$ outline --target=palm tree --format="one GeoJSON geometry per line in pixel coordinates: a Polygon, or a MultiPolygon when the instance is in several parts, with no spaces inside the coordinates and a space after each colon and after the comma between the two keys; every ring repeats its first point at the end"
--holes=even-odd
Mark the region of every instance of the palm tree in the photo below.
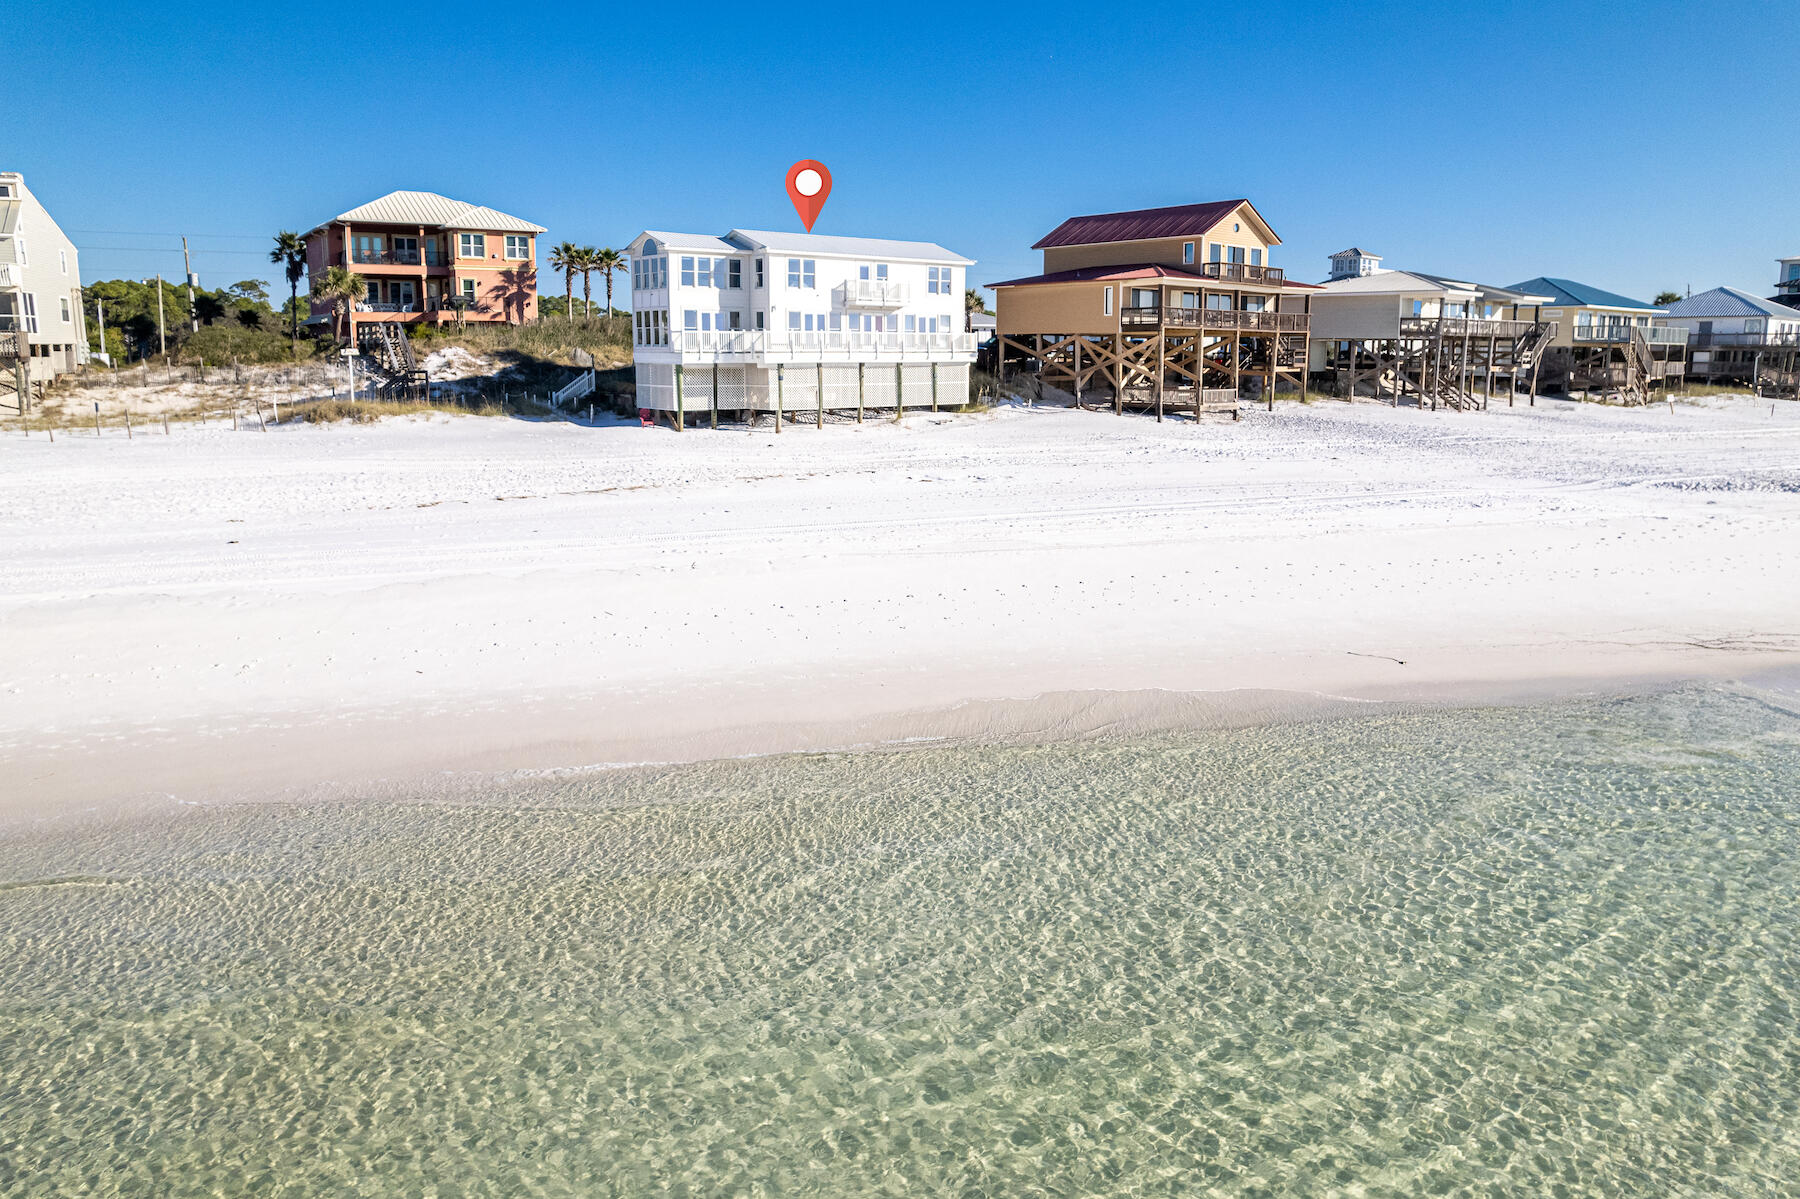
{"type": "Polygon", "coordinates": [[[584,321],[591,318],[591,276],[594,271],[600,269],[600,252],[592,247],[582,247],[577,250],[576,268],[582,276],[584,297],[584,321]]]}
{"type": "Polygon", "coordinates": [[[603,248],[596,252],[596,269],[602,270],[605,284],[606,298],[605,316],[610,317],[613,309],[614,273],[627,270],[628,262],[627,256],[612,248],[603,248]]]}
{"type": "MultiPolygon", "coordinates": [[[[367,279],[343,266],[331,266],[323,276],[313,278],[310,294],[315,299],[330,305],[336,319],[345,321],[347,328],[350,324],[348,319],[353,305],[367,293],[367,279]]],[[[344,335],[348,341],[348,331],[344,335]]]]}
{"type": "Polygon", "coordinates": [[[294,232],[283,230],[274,237],[275,246],[270,252],[270,262],[283,266],[290,288],[291,337],[293,348],[297,354],[298,322],[297,297],[298,282],[306,270],[306,244],[304,239],[294,232]]]}
{"type": "Polygon", "coordinates": [[[965,288],[965,331],[972,331],[972,325],[971,318],[974,313],[987,313],[988,310],[978,289],[972,288],[965,288]]]}
{"type": "Polygon", "coordinates": [[[553,269],[560,271],[565,274],[567,319],[571,321],[573,317],[572,302],[573,276],[580,270],[579,264],[580,248],[567,240],[557,244],[550,253],[548,260],[553,269]]]}

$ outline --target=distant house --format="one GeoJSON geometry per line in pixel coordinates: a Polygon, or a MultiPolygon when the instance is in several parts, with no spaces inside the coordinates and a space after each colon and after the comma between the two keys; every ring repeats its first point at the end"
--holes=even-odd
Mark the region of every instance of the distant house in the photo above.
{"type": "Polygon", "coordinates": [[[0,381],[22,392],[30,383],[41,384],[84,365],[89,358],[77,249],[15,172],[0,172],[0,381]]]}
{"type": "Polygon", "coordinates": [[[980,312],[968,312],[967,317],[967,330],[975,336],[977,342],[984,343],[995,336],[996,328],[996,317],[992,314],[980,312]]]}
{"type": "MultiPolygon", "coordinates": [[[[342,266],[367,278],[367,293],[351,313],[352,325],[386,323],[409,324],[462,320],[519,324],[535,319],[537,310],[536,243],[544,228],[498,211],[428,192],[396,191],[331,218],[306,234],[308,274],[316,281],[329,267],[342,266]]],[[[329,306],[314,301],[312,324],[331,320],[329,306]]]]}
{"type": "Polygon", "coordinates": [[[670,415],[679,428],[691,415],[717,412],[806,412],[821,420],[825,411],[965,405],[975,339],[963,328],[967,259],[935,243],[741,229],[720,235],[643,231],[629,245],[637,406],[670,415]]]}
{"type": "Polygon", "coordinates": [[[1311,297],[1310,371],[1326,376],[1340,397],[1367,395],[1397,403],[1412,395],[1422,406],[1479,407],[1491,401],[1497,381],[1509,396],[1521,384],[1531,385],[1557,326],[1541,312],[1551,295],[1416,271],[1380,269],[1376,257],[1354,248],[1331,256],[1331,275],[1311,297]]]}
{"type": "Polygon", "coordinates": [[[1669,326],[1666,311],[1648,303],[1566,278],[1541,276],[1511,285],[1512,290],[1548,295],[1552,301],[1543,308],[1543,317],[1558,324],[1544,361],[1546,383],[1570,391],[1598,392],[1629,402],[1644,402],[1654,389],[1667,387],[1670,379],[1680,380],[1685,370],[1686,330],[1669,326]]]}
{"type": "Polygon", "coordinates": [[[1689,353],[1687,377],[1707,382],[1729,382],[1753,386],[1760,390],[1792,391],[1797,357],[1800,353],[1800,310],[1729,287],[1718,287],[1676,302],[1668,307],[1668,325],[1687,330],[1689,353]]]}
{"type": "Polygon", "coordinates": [[[1778,276],[1775,293],[1770,300],[1789,307],[1800,308],[1800,256],[1778,258],[1778,276]]]}

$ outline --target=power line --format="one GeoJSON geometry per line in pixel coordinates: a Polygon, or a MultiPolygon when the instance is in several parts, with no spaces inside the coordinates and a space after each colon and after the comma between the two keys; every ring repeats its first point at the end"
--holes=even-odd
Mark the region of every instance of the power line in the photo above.
{"type": "MultiPolygon", "coordinates": [[[[76,247],[81,254],[93,251],[108,251],[142,253],[173,253],[178,247],[143,247],[97,246],[90,245],[76,247]]],[[[202,248],[194,252],[210,255],[242,255],[266,257],[266,251],[254,251],[202,248]]]]}
{"type": "MultiPolygon", "coordinates": [[[[118,230],[69,228],[67,232],[74,232],[112,236],[135,236],[181,238],[182,234],[157,231],[124,231],[118,230]]],[[[186,234],[191,238],[205,238],[251,240],[272,240],[272,235],[262,234],[257,235],[209,233],[186,234]]]]}

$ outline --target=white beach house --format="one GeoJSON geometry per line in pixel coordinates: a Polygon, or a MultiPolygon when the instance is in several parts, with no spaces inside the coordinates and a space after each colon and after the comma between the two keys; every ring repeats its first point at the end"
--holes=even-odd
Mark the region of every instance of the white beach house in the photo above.
{"type": "Polygon", "coordinates": [[[972,261],[932,243],[735,229],[722,236],[645,231],[630,242],[634,355],[638,407],[672,415],[677,423],[712,412],[825,412],[875,408],[959,406],[967,401],[969,368],[975,357],[975,338],[964,329],[965,274],[972,261]]]}
{"type": "Polygon", "coordinates": [[[16,172],[0,172],[0,369],[16,388],[26,380],[39,385],[62,373],[73,371],[88,361],[89,351],[82,300],[78,255],[74,245],[16,172]]]}

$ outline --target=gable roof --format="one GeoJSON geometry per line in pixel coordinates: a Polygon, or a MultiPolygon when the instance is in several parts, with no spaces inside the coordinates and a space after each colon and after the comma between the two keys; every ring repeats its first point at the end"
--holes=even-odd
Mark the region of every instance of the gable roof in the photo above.
{"type": "Polygon", "coordinates": [[[957,254],[936,243],[887,239],[824,235],[748,229],[732,229],[724,238],[742,248],[870,259],[891,259],[946,263],[968,266],[974,264],[972,260],[957,254]]]}
{"type": "MultiPolygon", "coordinates": [[[[984,284],[987,288],[994,288],[1077,282],[1142,280],[1156,278],[1216,285],[1218,281],[1198,272],[1158,263],[1091,266],[984,284]]],[[[1287,289],[1318,290],[1320,286],[1288,280],[1281,285],[1287,289]]]]}
{"type": "Polygon", "coordinates": [[[1032,245],[1033,249],[1195,236],[1209,232],[1240,206],[1246,206],[1273,245],[1281,241],[1247,199],[1238,198],[1204,203],[1070,217],[1032,245]]]}
{"type": "Polygon", "coordinates": [[[1510,286],[1511,290],[1551,296],[1553,305],[1577,307],[1585,306],[1634,309],[1655,312],[1664,311],[1653,305],[1588,285],[1569,280],[1549,277],[1537,277],[1510,286]]]}
{"type": "Polygon", "coordinates": [[[1719,317],[1772,316],[1790,320],[1800,316],[1793,308],[1766,300],[1734,288],[1721,286],[1669,305],[1667,312],[1670,317],[1719,317]]]}
{"type": "Polygon", "coordinates": [[[317,227],[336,222],[415,225],[432,228],[525,233],[544,233],[544,228],[497,210],[452,199],[435,193],[419,191],[395,191],[344,212],[317,227]]]}
{"type": "Polygon", "coordinates": [[[1380,257],[1357,247],[1353,247],[1335,253],[1329,256],[1335,258],[1350,256],[1376,258],[1380,257]]]}
{"type": "Polygon", "coordinates": [[[703,234],[693,234],[645,229],[628,243],[628,251],[635,253],[640,252],[640,246],[645,238],[655,239],[660,249],[696,250],[720,254],[740,253],[743,248],[719,237],[703,234]]]}
{"type": "Polygon", "coordinates": [[[1422,278],[1447,285],[1476,290],[1487,300],[1496,300],[1506,303],[1529,305],[1543,305],[1551,302],[1553,298],[1550,294],[1454,279],[1423,272],[1411,272],[1422,278]]]}

